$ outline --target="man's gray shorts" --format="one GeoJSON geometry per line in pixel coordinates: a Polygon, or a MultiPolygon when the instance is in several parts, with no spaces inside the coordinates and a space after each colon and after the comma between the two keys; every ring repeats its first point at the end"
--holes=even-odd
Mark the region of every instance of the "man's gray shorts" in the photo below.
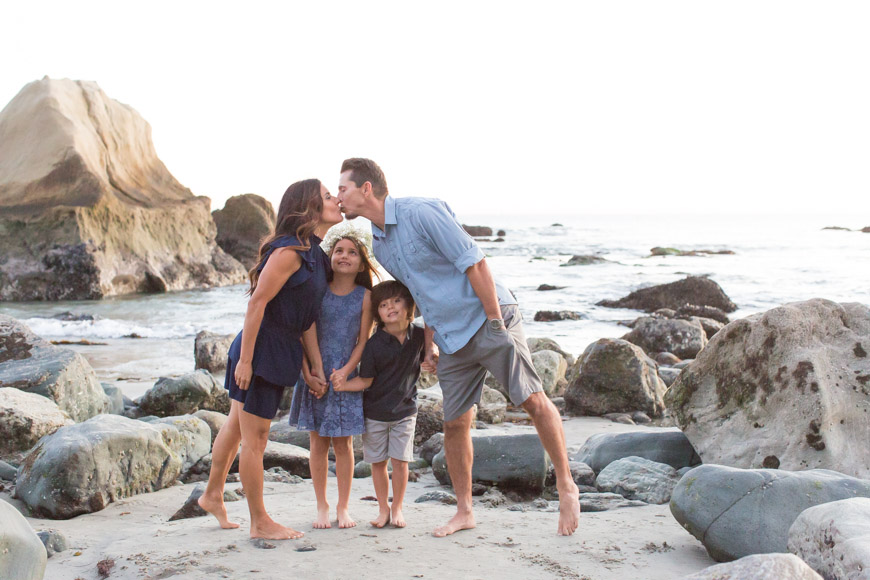
{"type": "Polygon", "coordinates": [[[451,421],[461,416],[480,400],[487,369],[503,385],[507,388],[513,405],[519,406],[533,393],[543,391],[541,381],[534,368],[522,327],[522,317],[516,305],[501,305],[506,328],[494,331],[486,321],[464,347],[453,354],[441,353],[437,367],[437,373],[443,395],[444,421],[451,421]]]}

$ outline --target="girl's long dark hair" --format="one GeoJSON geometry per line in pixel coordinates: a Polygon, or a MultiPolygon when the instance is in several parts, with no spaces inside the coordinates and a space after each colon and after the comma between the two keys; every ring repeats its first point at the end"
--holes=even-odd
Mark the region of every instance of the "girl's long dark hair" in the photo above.
{"type": "Polygon", "coordinates": [[[323,209],[323,200],[321,196],[321,182],[317,179],[308,179],[294,183],[288,187],[283,196],[279,206],[275,227],[273,232],[261,241],[257,263],[249,272],[250,287],[246,294],[251,295],[256,288],[259,276],[259,269],[272,243],[281,236],[297,236],[302,246],[288,246],[292,249],[306,251],[310,249],[310,237],[318,226],[323,209]]]}

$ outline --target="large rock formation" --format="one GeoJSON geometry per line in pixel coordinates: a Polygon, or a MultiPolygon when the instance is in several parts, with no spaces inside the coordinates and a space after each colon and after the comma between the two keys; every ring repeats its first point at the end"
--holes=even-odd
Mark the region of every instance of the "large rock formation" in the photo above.
{"type": "Polygon", "coordinates": [[[39,538],[25,518],[11,505],[0,499],[0,578],[7,580],[43,580],[45,571],[47,558],[46,549],[39,538]]]}
{"type": "Polygon", "coordinates": [[[111,407],[111,402],[98,381],[94,371],[82,355],[71,350],[55,346],[35,334],[24,324],[11,317],[0,314],[0,387],[10,387],[49,398],[53,401],[75,421],[83,421],[98,414],[107,412],[111,407]]]}
{"type": "Polygon", "coordinates": [[[867,419],[870,404],[870,307],[855,303],[839,304],[819,298],[809,301],[789,304],[729,324],[712,339],[696,360],[683,370],[666,395],[666,404],[704,462],[747,468],[774,467],[791,470],[824,468],[863,478],[870,478],[870,448],[854,442],[870,440],[870,423],[867,419]]]}
{"type": "Polygon", "coordinates": [[[734,312],[737,307],[724,292],[716,282],[705,277],[689,276],[684,279],[669,283],[636,290],[624,298],[617,300],[602,300],[596,305],[614,308],[629,308],[653,312],[661,308],[677,309],[686,304],[698,306],[711,306],[726,312],[734,312]]]}
{"type": "Polygon", "coordinates": [[[260,241],[274,230],[276,219],[275,211],[269,201],[255,194],[245,194],[229,198],[223,209],[211,212],[217,228],[217,243],[226,252],[238,260],[248,269],[254,267],[258,262],[260,241]]]}
{"type": "Polygon", "coordinates": [[[98,299],[106,296],[140,292],[158,292],[241,282],[245,274],[242,266],[216,246],[216,228],[209,212],[210,199],[196,196],[176,181],[156,155],[148,123],[132,108],[111,99],[93,82],[45,79],[27,84],[0,114],[0,300],[98,299]]]}
{"type": "Polygon", "coordinates": [[[42,436],[51,434],[62,427],[73,423],[68,414],[58,408],[56,404],[48,398],[35,394],[24,392],[18,389],[0,387],[0,455],[4,455],[28,450],[34,446],[42,436]]]}
{"type": "Polygon", "coordinates": [[[790,528],[788,538],[788,550],[798,556],[825,578],[844,579],[866,578],[870,569],[870,498],[853,498],[822,504],[809,508],[800,514],[790,528]]]}

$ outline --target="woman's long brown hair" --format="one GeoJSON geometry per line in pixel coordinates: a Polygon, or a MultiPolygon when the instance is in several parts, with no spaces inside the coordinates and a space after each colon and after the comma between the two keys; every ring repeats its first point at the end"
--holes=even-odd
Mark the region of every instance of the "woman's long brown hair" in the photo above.
{"type": "Polygon", "coordinates": [[[261,241],[257,263],[249,272],[250,287],[246,294],[251,295],[256,288],[259,276],[259,269],[272,243],[281,236],[297,236],[302,246],[287,246],[294,250],[306,251],[310,249],[310,237],[318,226],[323,209],[323,200],[321,196],[321,182],[317,179],[308,179],[294,183],[288,187],[283,196],[278,210],[275,230],[261,241]]]}

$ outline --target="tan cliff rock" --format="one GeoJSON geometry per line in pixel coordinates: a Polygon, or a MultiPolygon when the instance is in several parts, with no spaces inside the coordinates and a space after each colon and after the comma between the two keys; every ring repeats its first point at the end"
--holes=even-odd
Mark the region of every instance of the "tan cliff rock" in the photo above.
{"type": "Polygon", "coordinates": [[[159,292],[237,283],[244,280],[244,268],[215,244],[216,231],[208,198],[195,196],[172,176],[155,153],[149,124],[133,109],[108,97],[96,83],[46,78],[27,84],[0,114],[0,300],[92,299],[139,292],[159,292]]]}

